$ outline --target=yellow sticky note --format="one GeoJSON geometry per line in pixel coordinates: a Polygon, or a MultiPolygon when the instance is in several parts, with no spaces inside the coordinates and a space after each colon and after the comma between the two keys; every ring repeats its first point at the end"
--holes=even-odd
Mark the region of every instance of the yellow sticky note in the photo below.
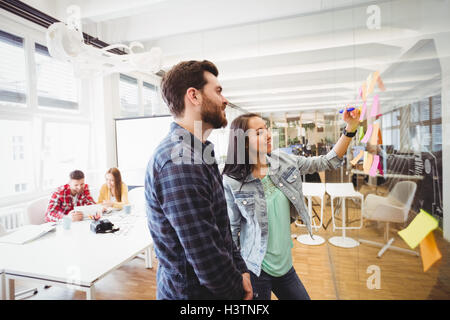
{"type": "Polygon", "coordinates": [[[363,167],[364,173],[369,174],[371,166],[372,166],[373,159],[373,155],[372,154],[367,152],[368,151],[364,151],[364,158],[363,167]]]}
{"type": "Polygon", "coordinates": [[[416,248],[419,244],[430,232],[438,227],[438,221],[424,210],[420,209],[420,212],[409,225],[408,227],[398,232],[401,237],[412,249],[416,248]]]}
{"type": "Polygon", "coordinates": [[[425,272],[437,261],[442,258],[442,255],[437,246],[433,232],[430,232],[420,243],[420,249],[424,272],[425,272]]]}
{"type": "Polygon", "coordinates": [[[359,160],[364,155],[364,151],[362,150],[360,150],[359,154],[352,160],[349,162],[353,165],[356,165],[359,160]]]}

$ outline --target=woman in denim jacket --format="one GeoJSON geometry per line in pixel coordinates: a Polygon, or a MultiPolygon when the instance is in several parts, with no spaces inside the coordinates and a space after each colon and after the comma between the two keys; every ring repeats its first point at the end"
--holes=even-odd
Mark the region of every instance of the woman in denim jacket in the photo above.
{"type": "Polygon", "coordinates": [[[258,114],[245,114],[238,117],[231,123],[227,161],[223,173],[224,187],[233,239],[237,245],[250,273],[255,299],[270,300],[272,290],[278,299],[310,299],[293,266],[291,250],[293,246],[290,231],[290,224],[298,217],[306,224],[311,235],[311,222],[303,199],[301,175],[320,171],[336,169],[341,165],[343,157],[359,124],[359,110],[350,112],[344,111],[343,118],[347,125],[344,133],[333,148],[327,155],[307,158],[287,154],[278,150],[272,152],[271,137],[264,120],[258,114]]]}

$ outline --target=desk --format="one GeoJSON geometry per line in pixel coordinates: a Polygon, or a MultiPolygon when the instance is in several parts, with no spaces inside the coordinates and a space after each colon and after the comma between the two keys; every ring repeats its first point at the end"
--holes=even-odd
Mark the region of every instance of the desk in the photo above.
{"type": "Polygon", "coordinates": [[[6,299],[15,299],[15,279],[31,280],[48,285],[59,285],[86,292],[86,299],[95,299],[95,284],[111,272],[131,260],[144,250],[146,254],[146,268],[151,268],[151,255],[153,244],[147,225],[147,220],[144,216],[120,214],[117,213],[107,217],[116,227],[120,227],[121,231],[111,234],[96,234],[90,231],[90,220],[77,222],[73,222],[70,230],[64,230],[61,224],[57,226],[56,231],[51,232],[38,239],[23,245],[17,245],[0,243],[0,256],[7,259],[2,259],[0,268],[4,270],[4,280],[6,280],[6,299]]]}

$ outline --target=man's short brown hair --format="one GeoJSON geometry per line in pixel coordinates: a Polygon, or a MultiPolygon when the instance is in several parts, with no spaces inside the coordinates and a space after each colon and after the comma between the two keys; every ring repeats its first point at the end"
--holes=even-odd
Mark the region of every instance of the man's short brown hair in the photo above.
{"type": "Polygon", "coordinates": [[[190,60],[192,61],[187,61],[181,62],[174,66],[164,75],[161,83],[162,95],[171,113],[176,117],[182,116],[185,108],[184,99],[187,89],[192,87],[201,90],[207,82],[204,75],[205,70],[217,77],[218,75],[218,68],[211,62],[206,60],[198,61],[190,60]]]}
{"type": "Polygon", "coordinates": [[[80,180],[85,178],[84,173],[82,171],[78,170],[75,170],[70,173],[70,179],[75,180],[80,180]]]}

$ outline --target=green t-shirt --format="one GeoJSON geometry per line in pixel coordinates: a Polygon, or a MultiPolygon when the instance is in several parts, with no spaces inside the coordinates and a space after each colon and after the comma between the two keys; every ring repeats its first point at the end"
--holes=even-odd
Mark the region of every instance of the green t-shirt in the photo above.
{"type": "Polygon", "coordinates": [[[293,246],[290,229],[290,205],[289,201],[283,193],[272,182],[269,176],[267,174],[261,181],[263,185],[266,200],[268,219],[268,239],[267,250],[261,266],[263,271],[274,277],[279,277],[284,275],[292,268],[292,257],[291,250],[293,246]]]}

